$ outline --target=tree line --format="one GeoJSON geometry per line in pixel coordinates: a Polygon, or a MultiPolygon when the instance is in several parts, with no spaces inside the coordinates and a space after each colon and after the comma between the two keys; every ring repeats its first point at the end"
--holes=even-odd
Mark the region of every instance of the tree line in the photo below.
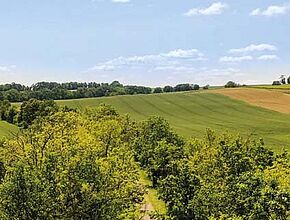
{"type": "Polygon", "coordinates": [[[0,85],[0,100],[7,100],[11,102],[20,102],[27,101],[32,98],[40,100],[54,100],[75,99],[95,97],[99,97],[121,95],[147,94],[156,93],[186,91],[195,90],[199,90],[199,85],[195,84],[181,84],[174,86],[176,87],[169,86],[153,88],[142,86],[124,85],[117,81],[110,83],[100,83],[92,82],[88,83],[70,82],[66,83],[48,82],[39,82],[28,87],[23,85],[14,83],[2,85],[0,85]]]}
{"type": "Polygon", "coordinates": [[[281,85],[290,84],[290,76],[288,77],[285,75],[281,75],[279,80],[277,80],[273,81],[272,85],[281,85]]]}
{"type": "Polygon", "coordinates": [[[154,213],[154,218],[162,220],[197,219],[288,219],[290,212],[290,158],[287,152],[276,154],[264,146],[263,140],[252,140],[226,134],[216,134],[209,129],[203,139],[184,139],[172,130],[167,121],[160,117],[155,116],[139,123],[124,115],[119,115],[111,106],[101,105],[95,109],[87,109],[82,112],[57,106],[51,101],[29,100],[20,107],[18,118],[22,118],[22,130],[13,139],[0,141],[0,219],[139,219],[138,211],[144,197],[144,189],[139,181],[139,170],[145,170],[159,196],[166,204],[167,214],[154,213]]]}

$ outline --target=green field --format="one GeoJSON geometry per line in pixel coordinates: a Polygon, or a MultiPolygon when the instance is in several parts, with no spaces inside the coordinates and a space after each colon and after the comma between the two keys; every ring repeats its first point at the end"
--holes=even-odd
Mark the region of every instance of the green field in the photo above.
{"type": "Polygon", "coordinates": [[[3,121],[0,121],[0,138],[6,136],[6,137],[11,135],[13,133],[17,132],[18,128],[15,126],[3,121]]]}
{"type": "Polygon", "coordinates": [[[250,88],[267,89],[282,90],[290,90],[290,84],[285,84],[287,85],[261,85],[247,86],[250,88]]]}
{"type": "Polygon", "coordinates": [[[159,115],[167,119],[175,130],[184,137],[202,137],[205,133],[205,129],[210,128],[220,132],[227,131],[244,135],[244,136],[263,137],[267,145],[272,147],[274,150],[279,151],[284,147],[290,150],[290,115],[280,113],[249,105],[241,101],[231,99],[222,95],[207,93],[171,93],[169,94],[142,95],[99,98],[72,100],[58,101],[59,104],[82,109],[89,107],[95,107],[101,103],[109,104],[116,108],[121,113],[127,113],[133,118],[137,120],[142,120],[153,115],[159,115]]]}

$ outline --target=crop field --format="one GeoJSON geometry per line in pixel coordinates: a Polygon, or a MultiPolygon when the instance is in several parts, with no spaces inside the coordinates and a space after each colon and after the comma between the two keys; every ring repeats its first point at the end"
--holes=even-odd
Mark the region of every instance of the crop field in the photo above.
{"type": "Polygon", "coordinates": [[[225,89],[213,90],[212,92],[219,94],[222,94],[228,96],[232,98],[241,100],[257,106],[265,108],[283,113],[290,114],[290,94],[285,93],[280,90],[276,90],[256,89],[238,88],[235,88],[233,89],[225,89]]]}
{"type": "Polygon", "coordinates": [[[81,109],[88,107],[95,107],[102,103],[110,104],[123,114],[128,113],[133,119],[140,120],[146,119],[148,116],[159,115],[167,119],[174,130],[184,137],[202,137],[208,127],[218,132],[223,132],[228,131],[235,134],[240,134],[244,136],[252,136],[258,138],[263,137],[267,145],[274,149],[275,151],[280,152],[283,147],[290,149],[290,115],[281,113],[263,108],[257,107],[246,103],[246,102],[233,99],[220,94],[216,94],[205,92],[198,92],[194,93],[179,93],[146,95],[124,96],[73,100],[57,101],[61,105],[66,105],[70,107],[75,107],[81,109]]]}
{"type": "Polygon", "coordinates": [[[2,121],[0,121],[0,138],[6,136],[6,137],[11,135],[11,132],[17,132],[18,128],[17,130],[17,127],[6,122],[2,121]]]}
{"type": "Polygon", "coordinates": [[[284,84],[286,85],[262,85],[248,86],[250,88],[265,89],[281,90],[290,90],[290,85],[288,84],[284,84]]]}

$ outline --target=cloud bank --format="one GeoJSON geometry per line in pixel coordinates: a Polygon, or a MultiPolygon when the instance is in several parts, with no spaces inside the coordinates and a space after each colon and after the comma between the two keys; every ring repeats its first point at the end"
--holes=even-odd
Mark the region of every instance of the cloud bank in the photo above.
{"type": "Polygon", "coordinates": [[[132,68],[148,68],[146,69],[154,68],[157,66],[167,66],[178,65],[176,64],[182,65],[196,61],[203,61],[207,59],[203,53],[196,49],[190,49],[186,50],[180,49],[176,49],[165,53],[146,55],[139,56],[123,57],[123,56],[101,63],[100,63],[89,69],[92,71],[97,70],[112,71],[117,69],[132,68]]]}

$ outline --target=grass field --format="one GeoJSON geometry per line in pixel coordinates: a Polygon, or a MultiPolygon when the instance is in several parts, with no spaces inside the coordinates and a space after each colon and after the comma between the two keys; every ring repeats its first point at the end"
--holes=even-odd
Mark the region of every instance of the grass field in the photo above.
{"type": "Polygon", "coordinates": [[[116,108],[121,113],[127,113],[133,118],[137,120],[142,120],[152,115],[159,115],[167,119],[175,130],[184,137],[202,137],[205,133],[206,128],[210,128],[220,132],[228,131],[234,133],[239,133],[245,136],[253,136],[258,138],[263,137],[267,145],[271,147],[278,152],[284,147],[290,150],[290,115],[285,114],[250,105],[242,101],[232,99],[223,95],[204,92],[198,93],[176,93],[166,94],[146,95],[126,96],[73,100],[57,101],[61,105],[65,105],[82,109],[86,107],[95,107],[101,103],[109,104],[116,108]]]}
{"type": "Polygon", "coordinates": [[[268,89],[283,90],[290,90],[290,84],[285,84],[287,85],[260,85],[248,86],[248,88],[253,88],[264,89],[268,89]]]}
{"type": "Polygon", "coordinates": [[[18,128],[15,126],[3,121],[0,121],[0,138],[6,136],[6,137],[11,135],[11,132],[17,132],[18,128]]]}

